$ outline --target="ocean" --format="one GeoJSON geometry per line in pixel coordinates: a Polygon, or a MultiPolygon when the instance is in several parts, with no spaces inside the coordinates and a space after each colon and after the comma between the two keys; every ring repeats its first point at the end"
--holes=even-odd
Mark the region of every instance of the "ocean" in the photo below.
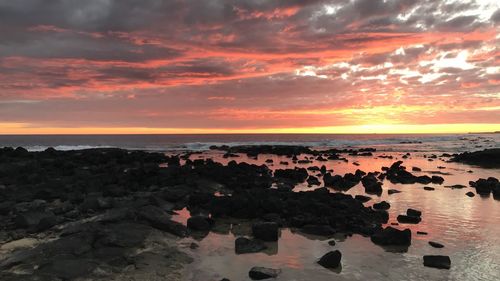
{"type": "Polygon", "coordinates": [[[206,151],[213,145],[261,145],[265,144],[278,145],[301,145],[318,148],[340,148],[373,147],[380,151],[403,151],[407,152],[418,151],[461,152],[466,151],[500,147],[500,134],[355,134],[208,134],[204,135],[200,134],[195,135],[189,134],[175,134],[170,135],[0,135],[0,147],[8,146],[13,147],[21,146],[31,151],[40,151],[52,146],[58,150],[72,150],[94,148],[105,148],[114,147],[132,150],[159,151],[163,152],[172,151],[206,151]]]}

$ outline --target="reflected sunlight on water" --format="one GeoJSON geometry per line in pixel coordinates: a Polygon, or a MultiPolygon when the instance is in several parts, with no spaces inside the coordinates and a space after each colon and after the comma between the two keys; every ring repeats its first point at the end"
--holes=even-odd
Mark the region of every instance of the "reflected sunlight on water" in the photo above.
{"type": "MultiPolygon", "coordinates": [[[[333,169],[335,174],[343,174],[360,169],[366,172],[379,171],[382,166],[389,166],[400,158],[408,170],[415,166],[421,168],[423,172],[411,172],[417,175],[429,174],[429,171],[440,171],[447,174],[443,185],[428,184],[436,189],[432,191],[425,191],[422,184],[393,184],[385,179],[383,187],[385,192],[380,196],[370,195],[373,199],[364,204],[369,207],[374,203],[384,200],[391,204],[389,224],[397,222],[395,217],[405,213],[407,208],[422,210],[422,222],[418,224],[400,224],[398,228],[408,228],[412,230],[412,244],[406,253],[397,253],[389,252],[371,242],[369,238],[356,235],[343,239],[336,238],[337,245],[332,247],[328,244],[328,240],[304,235],[293,229],[282,229],[279,242],[267,244],[273,250],[261,253],[236,255],[234,251],[234,239],[240,236],[250,236],[249,222],[235,221],[217,221],[218,226],[205,237],[198,240],[199,248],[194,250],[188,250],[195,258],[195,262],[188,267],[189,276],[186,280],[219,280],[223,278],[234,280],[248,280],[248,270],[254,266],[263,266],[283,269],[282,273],[277,280],[500,280],[500,202],[493,199],[477,196],[470,198],[464,194],[472,188],[456,189],[446,188],[445,186],[459,184],[468,186],[468,182],[483,177],[500,176],[500,169],[484,169],[457,163],[448,163],[439,158],[431,161],[424,157],[424,153],[412,153],[408,159],[401,159],[402,153],[392,153],[394,159],[348,156],[349,162],[337,161],[317,162],[296,165],[302,167],[325,165],[329,169],[333,169]],[[315,263],[320,256],[335,248],[342,252],[342,269],[336,272],[325,269],[315,263]],[[453,264],[450,270],[440,270],[424,267],[422,257],[429,254],[450,255],[453,264]],[[441,249],[435,249],[428,245],[428,241],[435,241],[446,245],[441,249]],[[396,189],[403,192],[388,196],[387,189],[396,189]],[[417,235],[417,231],[426,231],[429,235],[417,235]],[[359,162],[360,166],[352,165],[353,161],[359,162]]],[[[263,164],[266,159],[272,159],[271,169],[294,167],[289,158],[273,155],[260,155],[258,159],[250,159],[243,154],[236,158],[225,159],[220,152],[210,151],[200,155],[192,155],[192,159],[201,158],[210,158],[225,164],[230,161],[263,164]],[[291,165],[279,165],[280,161],[288,161],[291,165]]],[[[184,224],[190,215],[188,210],[184,209],[174,218],[184,224]]],[[[359,184],[347,192],[352,195],[365,194],[363,186],[359,184]]],[[[300,184],[293,191],[312,190],[305,184],[300,184]]],[[[182,243],[193,238],[187,238],[182,243]]]]}

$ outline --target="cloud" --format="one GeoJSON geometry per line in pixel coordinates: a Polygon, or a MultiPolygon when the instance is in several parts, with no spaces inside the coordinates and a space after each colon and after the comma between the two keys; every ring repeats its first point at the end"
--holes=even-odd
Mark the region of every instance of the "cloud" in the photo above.
{"type": "Polygon", "coordinates": [[[0,2],[0,123],[20,122],[43,126],[146,126],[181,128],[215,128],[311,126],[337,126],[363,124],[371,121],[392,123],[459,122],[496,122],[500,109],[498,57],[499,4],[495,1],[344,0],[340,1],[312,0],[308,1],[288,0],[271,1],[229,0],[197,1],[68,0],[62,1],[21,0],[0,2]],[[424,117],[424,112],[432,112],[431,118],[424,117]],[[450,103],[455,108],[448,112],[450,103]]]}

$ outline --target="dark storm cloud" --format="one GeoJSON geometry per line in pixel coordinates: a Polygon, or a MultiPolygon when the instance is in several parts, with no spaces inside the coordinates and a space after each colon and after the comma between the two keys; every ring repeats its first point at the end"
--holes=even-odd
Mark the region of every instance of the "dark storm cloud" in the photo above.
{"type": "Polygon", "coordinates": [[[112,35],[102,37],[85,34],[74,33],[69,31],[28,31],[21,36],[19,35],[15,38],[11,38],[10,42],[3,41],[0,45],[0,56],[18,56],[40,58],[84,59],[88,60],[107,61],[121,60],[124,61],[143,61],[155,59],[169,59],[180,56],[182,52],[173,48],[151,44],[142,44],[138,45],[126,40],[117,38],[112,35]]]}

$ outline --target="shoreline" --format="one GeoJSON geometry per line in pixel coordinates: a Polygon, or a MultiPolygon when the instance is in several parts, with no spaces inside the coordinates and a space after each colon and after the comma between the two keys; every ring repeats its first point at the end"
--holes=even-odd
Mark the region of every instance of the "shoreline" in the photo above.
{"type": "MultiPolygon", "coordinates": [[[[248,240],[241,250],[251,258],[253,254],[278,266],[284,248],[276,246],[289,240],[307,244],[321,237],[320,241],[344,233],[348,242],[354,234],[357,242],[380,246],[383,250],[413,251],[412,243],[423,238],[416,232],[428,223],[426,209],[423,218],[408,211],[408,215],[394,217],[393,208],[405,210],[415,206],[382,206],[381,202],[411,193],[405,186],[420,186],[421,194],[431,194],[421,188],[429,185],[439,189],[440,193],[455,193],[454,189],[466,188],[467,182],[456,182],[454,173],[474,180],[476,194],[485,196],[485,190],[478,177],[495,171],[448,161],[453,155],[386,153],[370,149],[318,151],[299,146],[252,146],[227,148],[178,156],[110,148],[72,151],[58,151],[51,149],[41,152],[31,152],[21,149],[0,149],[0,185],[3,191],[0,203],[2,221],[1,242],[6,258],[0,259],[1,276],[7,280],[19,277],[57,277],[69,279],[88,278],[93,280],[120,278],[135,280],[154,275],[169,276],[170,280],[185,280],[185,269],[197,265],[196,272],[204,272],[206,265],[188,255],[212,261],[209,242],[227,244],[219,258],[235,258],[234,238],[243,237],[248,240]],[[449,172],[424,168],[439,165],[453,166],[449,172]],[[277,249],[264,257],[259,254],[264,246],[277,249]],[[22,244],[32,242],[37,237],[47,243],[36,246],[22,244]],[[277,230],[277,242],[262,242],[277,230]],[[401,168],[407,163],[419,164],[420,171],[414,167],[401,168]],[[55,256],[47,260],[42,252],[52,252],[55,256]],[[250,225],[239,227],[242,221],[250,221],[250,225]],[[468,173],[466,167],[471,167],[475,173],[468,173]],[[166,259],[162,251],[172,253],[166,259]],[[83,263],[82,271],[74,269],[83,263]],[[388,165],[380,170],[379,164],[388,165]],[[159,273],[160,268],[169,268],[159,273]]],[[[301,264],[312,266],[317,262],[303,249],[301,264]]],[[[320,274],[350,274],[350,266],[342,262],[344,269],[336,273],[327,271],[320,274]]],[[[348,261],[353,247],[343,248],[339,246],[348,261]]],[[[499,193],[495,187],[487,191],[496,198],[499,193]]],[[[459,160],[474,159],[476,164],[478,159],[467,154],[459,160]]],[[[282,276],[288,276],[291,269],[283,268],[282,276]]],[[[327,244],[314,242],[315,247],[324,248],[327,244]]]]}

